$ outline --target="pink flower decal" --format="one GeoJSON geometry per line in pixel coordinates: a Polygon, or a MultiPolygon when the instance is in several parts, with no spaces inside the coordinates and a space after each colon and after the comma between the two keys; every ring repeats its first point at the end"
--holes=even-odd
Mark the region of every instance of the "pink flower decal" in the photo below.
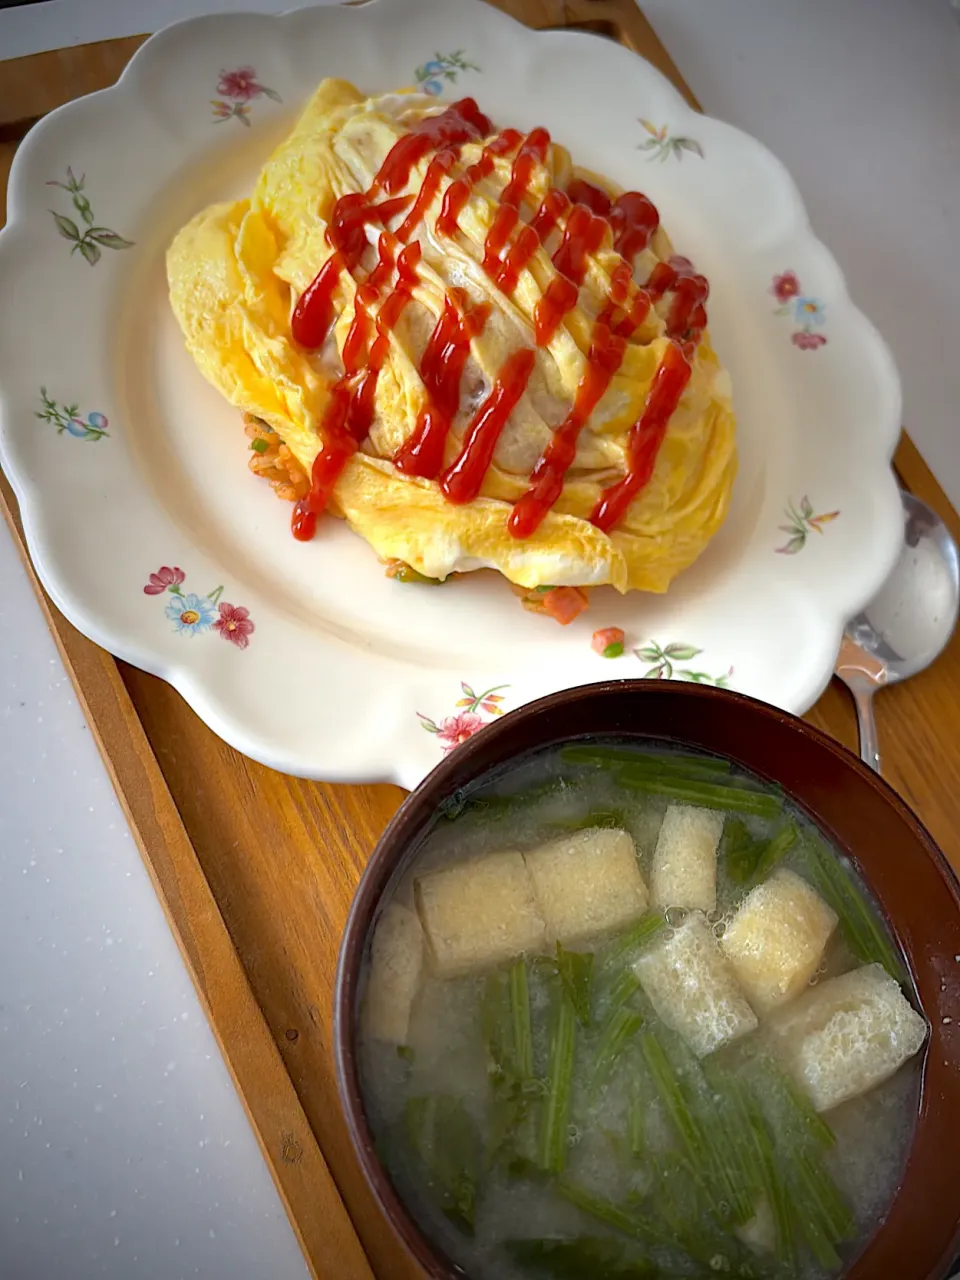
{"type": "Polygon", "coordinates": [[[478,694],[465,682],[461,682],[462,698],[457,701],[456,707],[465,709],[438,722],[418,712],[423,729],[436,735],[445,753],[449,753],[483,727],[486,723],[479,711],[491,716],[503,715],[503,708],[499,705],[505,698],[499,691],[508,685],[495,686],[478,694]]]}
{"type": "Polygon", "coordinates": [[[447,754],[478,731],[484,724],[482,717],[475,713],[463,712],[457,715],[448,717],[442,720],[437,729],[438,740],[442,745],[444,750],[447,754]]]}
{"type": "Polygon", "coordinates": [[[220,601],[225,587],[221,585],[203,596],[182,590],[186,575],[179,567],[162,566],[159,570],[150,574],[148,582],[143,589],[145,595],[156,596],[168,593],[173,597],[168,601],[164,612],[176,632],[182,635],[199,635],[211,629],[241,650],[246,650],[255,627],[247,608],[220,601]]]}
{"type": "Polygon", "coordinates": [[[237,118],[245,127],[250,127],[251,101],[264,96],[278,102],[282,100],[280,94],[258,81],[256,70],[251,66],[243,66],[231,71],[221,70],[216,91],[223,97],[210,101],[215,123],[237,118]]]}
{"type": "Polygon", "coordinates": [[[804,294],[797,274],[790,269],[773,277],[770,289],[779,305],[774,312],[778,315],[791,317],[797,327],[791,335],[791,341],[799,350],[816,351],[828,343],[827,337],[813,331],[826,323],[826,308],[824,303],[814,296],[804,294]]]}
{"type": "Polygon", "coordinates": [[[185,573],[178,567],[162,566],[157,572],[149,574],[149,580],[142,590],[148,595],[159,595],[170,589],[179,587],[185,581],[185,573]]]}
{"type": "Polygon", "coordinates": [[[790,299],[799,295],[800,291],[799,279],[793,271],[787,271],[774,277],[771,290],[781,305],[787,303],[790,299]]]}
{"type": "Polygon", "coordinates": [[[823,335],[803,330],[792,333],[791,341],[798,347],[803,350],[815,350],[827,343],[827,338],[823,335]]]}
{"type": "Polygon", "coordinates": [[[213,630],[219,633],[221,637],[235,645],[240,649],[246,649],[249,644],[249,636],[255,631],[255,626],[249,615],[249,610],[243,606],[239,607],[222,601],[219,605],[219,618],[213,622],[213,630]]]}
{"type": "Polygon", "coordinates": [[[226,97],[246,101],[260,95],[263,91],[263,87],[259,84],[254,68],[250,66],[244,66],[232,71],[222,71],[216,92],[226,97]]]}

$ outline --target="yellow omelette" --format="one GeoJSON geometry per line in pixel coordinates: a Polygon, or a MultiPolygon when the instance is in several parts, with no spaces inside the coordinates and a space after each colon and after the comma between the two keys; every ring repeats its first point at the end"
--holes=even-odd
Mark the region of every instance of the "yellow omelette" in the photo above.
{"type": "MultiPolygon", "coordinates": [[[[484,262],[493,227],[517,162],[516,153],[497,155],[478,181],[476,166],[489,139],[473,136],[459,146],[406,242],[420,245],[415,285],[397,321],[383,331],[386,353],[376,380],[369,427],[331,489],[327,511],[346,520],[385,562],[399,562],[431,580],[485,568],[496,570],[521,589],[612,584],[616,589],[662,592],[701,552],[725,519],[736,469],[735,425],[730,384],[703,326],[686,345],[690,376],[657,449],[651,474],[612,529],[605,531],[590,519],[603,495],[630,471],[638,424],[649,405],[658,369],[678,337],[669,330],[677,294],[663,293],[633,327],[622,320],[627,303],[612,315],[627,340],[605,391],[580,428],[561,490],[533,533],[517,538],[507,528],[512,506],[529,488],[531,474],[577,399],[601,316],[624,285],[624,269],[612,227],[581,263],[574,304],[538,346],[537,308],[557,278],[566,221],[578,206],[571,201],[506,290],[484,262]],[[450,502],[437,477],[403,474],[393,461],[431,406],[421,364],[452,292],[488,317],[471,339],[445,444],[444,465],[455,463],[512,354],[529,348],[532,369],[503,426],[477,495],[468,502],[450,502]],[[449,184],[472,174],[469,195],[458,214],[455,235],[437,225],[449,184]]],[[[307,349],[292,334],[295,305],[336,250],[330,228],[341,197],[375,190],[377,176],[398,141],[443,109],[434,99],[402,93],[367,99],[349,83],[331,79],[320,84],[295,127],[266,163],[249,199],[207,207],[177,234],[167,254],[170,299],[189,350],[202,374],[247,418],[252,468],[273,480],[282,497],[305,498],[318,454],[328,447],[332,399],[345,382],[344,347],[360,307],[381,308],[389,288],[372,303],[365,284],[375,270],[380,236],[394,233],[423,187],[433,153],[420,155],[391,199],[409,198],[400,213],[365,229],[367,247],[336,279],[329,332],[321,346],[307,349]]],[[[519,207],[519,229],[533,221],[547,196],[583,179],[616,200],[620,188],[573,164],[564,148],[552,142],[532,166],[519,207]]],[[[651,280],[659,264],[679,261],[660,227],[628,261],[629,297],[651,280]]]]}

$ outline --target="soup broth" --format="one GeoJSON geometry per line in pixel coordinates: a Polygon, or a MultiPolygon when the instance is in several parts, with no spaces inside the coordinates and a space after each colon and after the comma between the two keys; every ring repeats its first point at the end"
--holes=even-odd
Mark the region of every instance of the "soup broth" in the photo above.
{"type": "Polygon", "coordinates": [[[382,1162],[422,1232],[473,1280],[738,1276],[826,1280],[840,1274],[880,1223],[899,1184],[916,1117],[925,1023],[908,1001],[902,960],[870,896],[846,859],[776,790],[719,759],[660,747],[590,742],[541,751],[450,800],[385,897],[369,945],[358,1041],[365,1106],[382,1162]]]}

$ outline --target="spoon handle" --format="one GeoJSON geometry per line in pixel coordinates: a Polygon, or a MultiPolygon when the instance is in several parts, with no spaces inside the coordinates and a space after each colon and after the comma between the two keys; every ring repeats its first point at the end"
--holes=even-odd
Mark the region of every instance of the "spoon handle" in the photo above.
{"type": "Polygon", "coordinates": [[[853,694],[858,721],[860,752],[861,760],[879,774],[881,769],[876,726],[873,705],[874,686],[867,684],[858,684],[850,689],[853,694]]]}

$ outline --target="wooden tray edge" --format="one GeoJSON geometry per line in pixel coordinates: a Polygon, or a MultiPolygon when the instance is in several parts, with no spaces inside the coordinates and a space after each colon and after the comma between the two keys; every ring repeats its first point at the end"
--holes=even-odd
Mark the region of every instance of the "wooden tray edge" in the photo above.
{"type": "MultiPolygon", "coordinates": [[[[364,1280],[373,1274],[259,1005],[114,659],[76,631],[46,596],[29,560],[15,497],[0,474],[0,501],[22,558],[172,930],[313,1276],[331,1275],[325,1260],[336,1259],[336,1280],[364,1280]]],[[[598,22],[616,26],[622,44],[650,60],[698,111],[701,107],[646,18],[630,0],[564,0],[560,21],[529,21],[532,26],[556,25],[595,29],[598,22]]],[[[70,98],[111,84],[144,37],[128,37],[77,48],[97,53],[98,75],[73,95],[42,90],[40,98],[31,94],[28,109],[9,109],[6,93],[0,95],[0,142],[22,135],[34,120],[70,98]]],[[[960,519],[911,440],[904,433],[894,462],[905,486],[934,507],[960,539],[960,519]]],[[[72,50],[58,50],[0,64],[29,72],[34,65],[67,77],[73,64],[72,50]]],[[[511,0],[490,0],[509,12],[511,0]]]]}
{"type": "Polygon", "coordinates": [[[0,472],[0,504],[23,563],[66,668],[156,892],[313,1277],[323,1280],[316,1261],[326,1256],[338,1259],[338,1277],[372,1278],[373,1273],[262,1012],[257,1003],[232,940],[113,657],[83,636],[53,605],[38,578],[27,551],[16,498],[5,476],[0,472]]]}

